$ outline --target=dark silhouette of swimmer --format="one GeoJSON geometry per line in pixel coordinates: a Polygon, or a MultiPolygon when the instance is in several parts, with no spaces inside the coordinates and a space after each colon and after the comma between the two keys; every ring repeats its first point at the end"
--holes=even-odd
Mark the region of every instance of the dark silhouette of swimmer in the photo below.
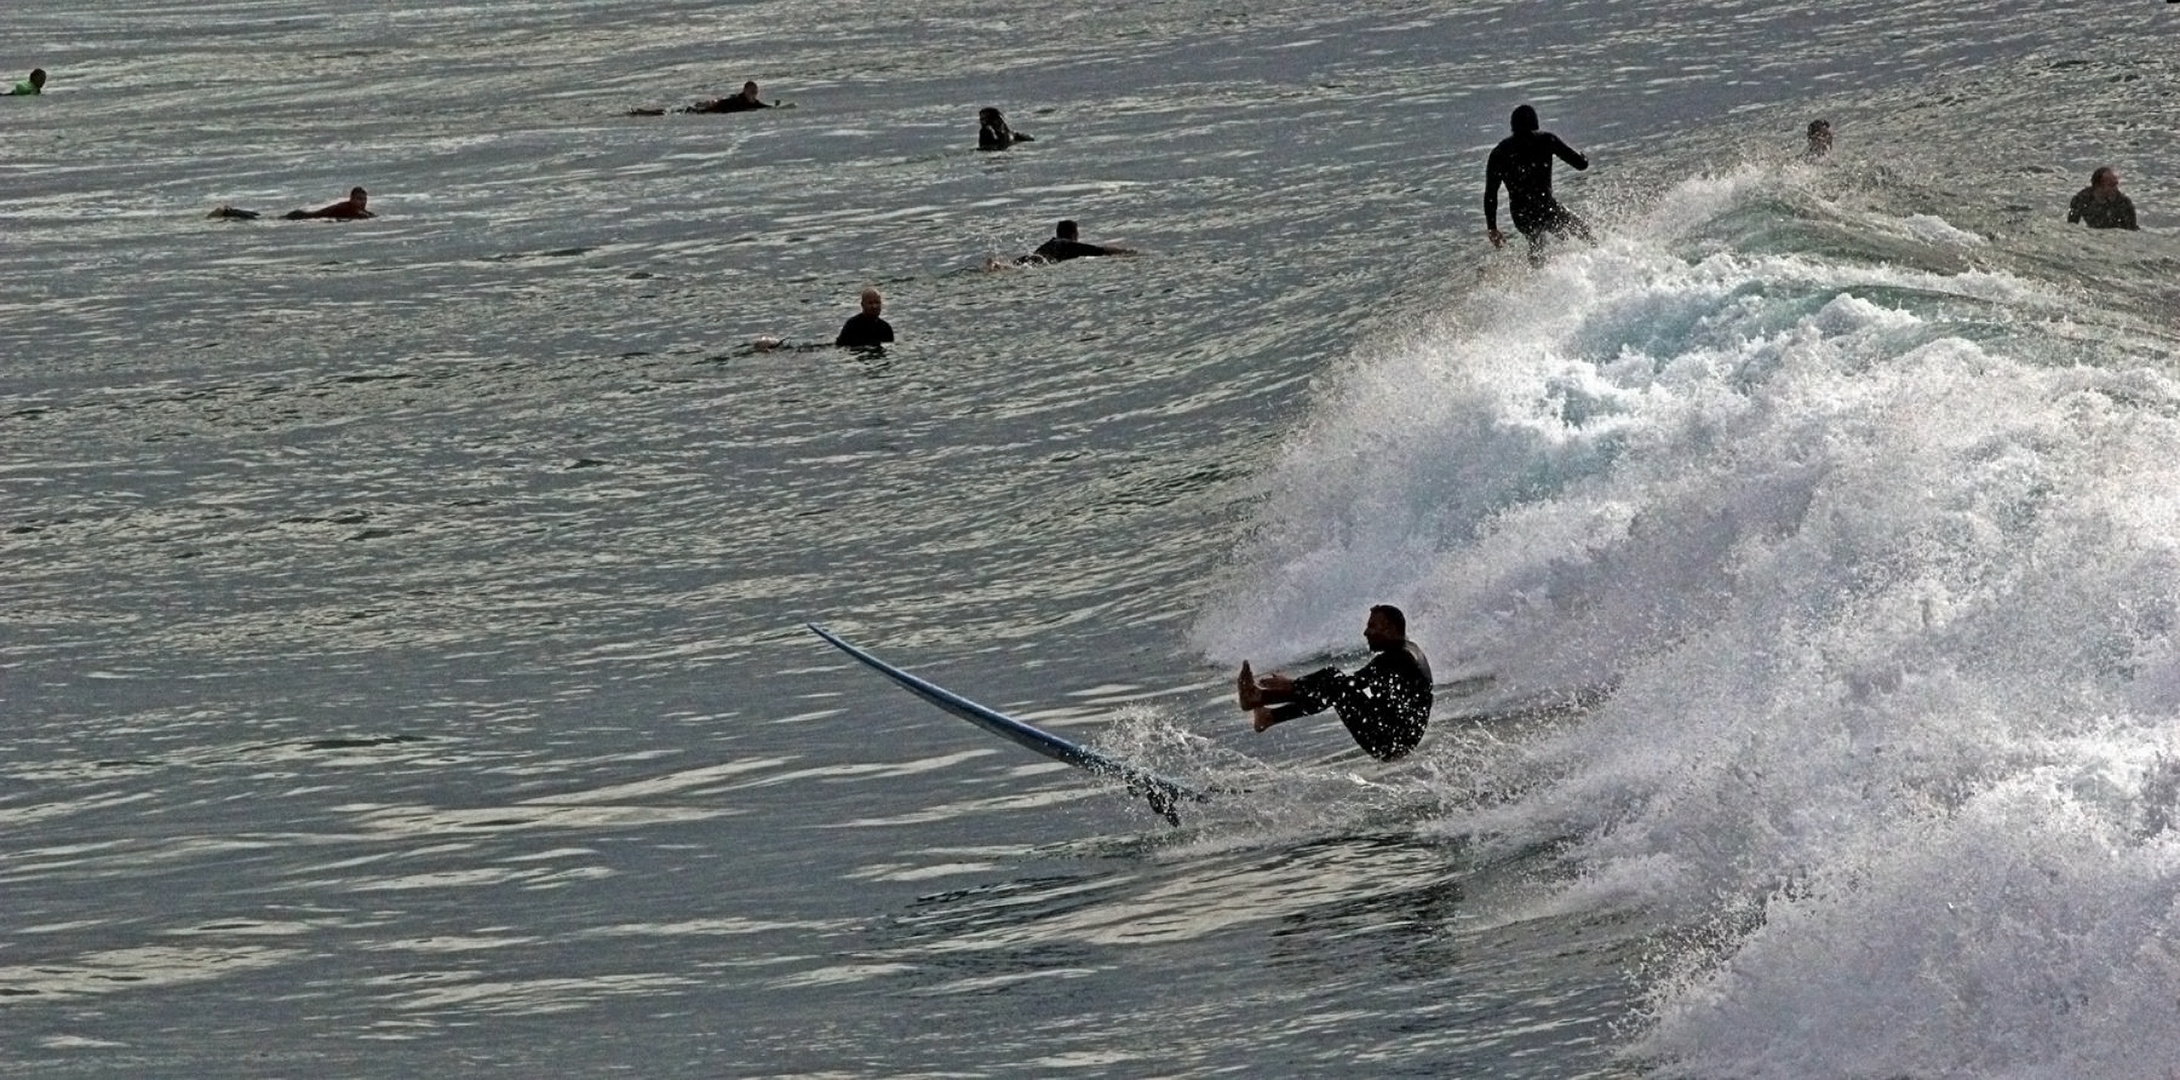
{"type": "Polygon", "coordinates": [[[1062,220],[1056,223],[1054,236],[1043,243],[1031,254],[1017,261],[1023,264],[1059,262],[1082,257],[1125,255],[1136,254],[1132,249],[1083,243],[1079,239],[1078,223],[1073,220],[1062,220]]]}
{"type": "Polygon", "coordinates": [[[42,89],[47,80],[47,72],[41,68],[35,68],[30,72],[27,81],[17,83],[9,92],[7,96],[34,96],[42,94],[42,89]]]}
{"type": "Polygon", "coordinates": [[[1593,239],[1586,223],[1556,201],[1552,194],[1552,160],[1555,156],[1579,170],[1587,170],[1588,160],[1550,132],[1541,131],[1537,114],[1533,107],[1524,103],[1511,113],[1512,134],[1496,146],[1488,157],[1484,206],[1489,238],[1495,247],[1504,247],[1505,238],[1498,228],[1498,188],[1504,183],[1508,193],[1512,223],[1530,242],[1530,261],[1540,261],[1546,232],[1562,238],[1569,231],[1585,240],[1593,239]]]}
{"type": "Polygon", "coordinates": [[[318,219],[341,220],[355,220],[372,218],[376,215],[367,209],[368,193],[359,186],[352,189],[346,199],[315,210],[293,210],[282,216],[288,220],[318,219]]]}
{"type": "Polygon", "coordinates": [[[978,149],[987,151],[1007,149],[1015,143],[1034,141],[1030,135],[1013,131],[998,108],[986,107],[979,110],[978,149]]]}
{"type": "Polygon", "coordinates": [[[2066,219],[2068,223],[2081,223],[2096,229],[2139,229],[2131,200],[2119,190],[2119,174],[2109,165],[2093,171],[2090,185],[2076,194],[2071,201],[2066,219]]]}
{"type": "Polygon", "coordinates": [[[260,212],[237,208],[224,204],[207,213],[206,217],[213,219],[240,220],[254,220],[262,216],[260,212]]]}
{"type": "Polygon", "coordinates": [[[883,303],[881,294],[874,288],[865,288],[860,295],[861,312],[846,321],[836,339],[835,346],[849,348],[873,348],[895,341],[893,329],[880,315],[883,303]]]}
{"type": "MultiPolygon", "coordinates": [[[[767,103],[759,99],[759,85],[753,81],[747,81],[738,95],[701,101],[670,111],[687,114],[708,113],[730,113],[779,107],[779,102],[767,103]]],[[[664,116],[669,110],[662,108],[647,108],[629,109],[628,116],[664,116]]]]}
{"type": "Polygon", "coordinates": [[[1808,124],[1806,134],[1807,142],[1802,156],[1805,161],[1816,161],[1826,156],[1831,150],[1833,143],[1833,134],[1829,121],[1821,118],[1813,120],[1808,124]]]}
{"type": "Polygon", "coordinates": [[[1258,678],[1245,661],[1237,677],[1237,697],[1241,708],[1252,713],[1254,730],[1260,733],[1284,721],[1333,708],[1360,747],[1379,760],[1395,760],[1411,752],[1423,739],[1434,694],[1429,663],[1420,648],[1406,638],[1404,614],[1396,606],[1378,605],[1371,608],[1364,629],[1364,640],[1374,657],[1352,676],[1329,667],[1296,679],[1276,672],[1258,678]]]}
{"type": "Polygon", "coordinates": [[[720,98],[694,104],[682,111],[690,113],[728,113],[771,108],[774,106],[759,100],[759,85],[753,81],[747,81],[738,94],[732,97],[720,98]]]}

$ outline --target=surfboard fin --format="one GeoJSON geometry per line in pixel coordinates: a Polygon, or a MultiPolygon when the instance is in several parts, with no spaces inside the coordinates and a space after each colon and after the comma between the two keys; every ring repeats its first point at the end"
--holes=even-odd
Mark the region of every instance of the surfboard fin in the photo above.
{"type": "Polygon", "coordinates": [[[1166,820],[1170,826],[1177,827],[1181,824],[1177,811],[1175,792],[1154,784],[1137,784],[1131,786],[1134,792],[1144,796],[1152,809],[1166,820]]]}

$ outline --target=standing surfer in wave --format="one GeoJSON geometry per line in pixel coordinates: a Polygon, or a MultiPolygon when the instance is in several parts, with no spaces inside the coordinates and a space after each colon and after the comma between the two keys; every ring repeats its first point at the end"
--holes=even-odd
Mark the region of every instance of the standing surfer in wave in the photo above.
{"type": "Polygon", "coordinates": [[[2071,224],[2078,222],[2095,229],[2139,229],[2131,200],[2119,190],[2119,174],[2111,166],[2103,166],[2093,172],[2090,185],[2079,192],[2071,200],[2066,220],[2071,224]]]}
{"type": "Polygon", "coordinates": [[[368,197],[366,190],[359,186],[353,188],[346,199],[315,210],[293,210],[282,216],[288,220],[320,219],[337,220],[356,220],[372,218],[376,215],[367,209],[368,197]]]}
{"type": "Polygon", "coordinates": [[[1529,258],[1532,263],[1541,262],[1545,233],[1563,237],[1569,231],[1587,241],[1594,239],[1583,221],[1555,200],[1552,193],[1552,160],[1555,156],[1579,170],[1587,170],[1588,160],[1551,132],[1540,131],[1539,117],[1533,107],[1525,103],[1514,110],[1511,117],[1512,134],[1497,145],[1488,157],[1484,203],[1488,236],[1494,247],[1503,247],[1507,240],[1498,227],[1498,188],[1503,184],[1507,189],[1513,226],[1530,241],[1529,258]]]}
{"type": "Polygon", "coordinates": [[[1363,635],[1374,657],[1352,676],[1330,666],[1297,679],[1278,673],[1256,677],[1245,660],[1237,677],[1237,699],[1242,709],[1252,712],[1254,730],[1260,733],[1284,721],[1333,709],[1361,748],[1377,759],[1392,762],[1410,753],[1423,739],[1433,698],[1433,682],[1428,662],[1420,648],[1406,638],[1404,613],[1390,604],[1371,607],[1363,635]]]}

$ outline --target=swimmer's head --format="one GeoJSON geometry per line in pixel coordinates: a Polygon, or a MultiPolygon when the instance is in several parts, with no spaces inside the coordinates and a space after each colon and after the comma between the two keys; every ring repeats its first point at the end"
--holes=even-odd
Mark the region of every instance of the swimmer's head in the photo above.
{"type": "Polygon", "coordinates": [[[352,203],[361,209],[367,202],[369,194],[361,186],[352,187],[349,198],[352,203]]]}
{"type": "Polygon", "coordinates": [[[1537,112],[1531,105],[1524,104],[1517,107],[1511,115],[1511,129],[1518,134],[1534,132],[1541,128],[1537,112]]]}
{"type": "Polygon", "coordinates": [[[28,81],[33,88],[41,89],[47,80],[47,72],[41,68],[34,68],[29,74],[28,81]]]}
{"type": "Polygon", "coordinates": [[[999,122],[1002,118],[1001,111],[994,107],[985,107],[980,109],[978,114],[980,122],[988,124],[999,122]]]}
{"type": "Polygon", "coordinates": [[[874,288],[865,288],[860,295],[861,310],[865,315],[876,316],[882,312],[882,295],[874,288]]]}
{"type": "Polygon", "coordinates": [[[2102,190],[2117,190],[2119,177],[2115,169],[2109,166],[2103,166],[2094,171],[2091,178],[2091,187],[2102,190]]]}
{"type": "Polygon", "coordinates": [[[743,87],[741,93],[744,98],[751,100],[756,100],[759,93],[759,85],[753,81],[746,81],[743,87]]]}
{"type": "Polygon", "coordinates": [[[1078,227],[1077,222],[1071,219],[1057,221],[1055,232],[1057,238],[1071,241],[1078,239],[1078,227]]]}

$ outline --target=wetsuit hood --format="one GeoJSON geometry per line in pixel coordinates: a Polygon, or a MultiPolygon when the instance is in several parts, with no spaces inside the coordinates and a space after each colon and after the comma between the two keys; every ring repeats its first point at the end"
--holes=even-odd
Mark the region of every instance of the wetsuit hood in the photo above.
{"type": "Polygon", "coordinates": [[[1537,131],[1541,127],[1538,115],[1532,106],[1525,104],[1514,109],[1511,118],[1511,129],[1518,135],[1537,131]]]}

